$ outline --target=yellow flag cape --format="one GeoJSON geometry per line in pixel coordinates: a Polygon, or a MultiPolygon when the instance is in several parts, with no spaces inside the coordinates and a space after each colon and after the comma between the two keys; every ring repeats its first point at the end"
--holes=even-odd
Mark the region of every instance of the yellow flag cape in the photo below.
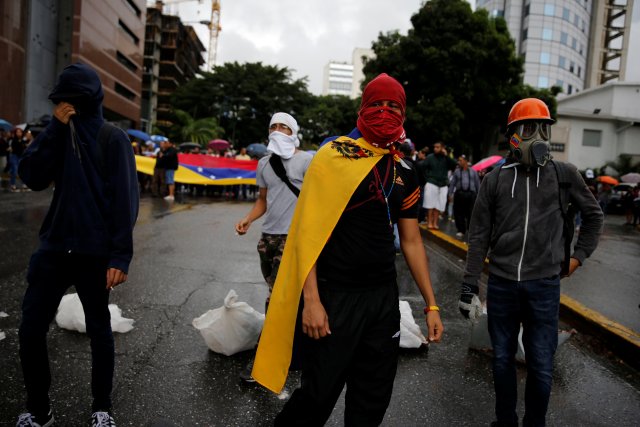
{"type": "Polygon", "coordinates": [[[389,150],[377,148],[368,143],[356,129],[348,136],[343,136],[323,146],[316,154],[305,175],[301,191],[292,220],[278,273],[271,297],[253,368],[252,375],[257,382],[275,393],[280,393],[285,384],[292,356],[294,330],[301,293],[305,281],[355,190],[374,166],[389,150]]]}

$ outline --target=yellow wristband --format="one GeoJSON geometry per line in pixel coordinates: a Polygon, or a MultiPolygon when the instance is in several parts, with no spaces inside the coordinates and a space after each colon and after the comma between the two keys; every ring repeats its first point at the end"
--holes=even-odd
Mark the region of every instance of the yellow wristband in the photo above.
{"type": "Polygon", "coordinates": [[[424,308],[424,314],[428,314],[428,312],[433,311],[440,311],[440,308],[436,305],[432,305],[434,306],[429,306],[424,308]]]}

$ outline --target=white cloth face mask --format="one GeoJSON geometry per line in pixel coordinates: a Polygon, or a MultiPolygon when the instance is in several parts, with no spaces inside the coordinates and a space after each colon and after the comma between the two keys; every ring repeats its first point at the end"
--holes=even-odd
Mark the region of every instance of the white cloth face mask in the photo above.
{"type": "Polygon", "coordinates": [[[269,142],[267,148],[267,150],[279,156],[284,159],[290,159],[294,155],[298,140],[297,137],[292,135],[290,136],[278,131],[275,131],[269,134],[269,142]]]}

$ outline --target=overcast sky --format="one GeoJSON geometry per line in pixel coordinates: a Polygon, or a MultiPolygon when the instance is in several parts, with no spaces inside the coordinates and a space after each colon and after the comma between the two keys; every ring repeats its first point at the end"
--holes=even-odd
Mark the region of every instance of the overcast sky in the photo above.
{"type": "MultiPolygon", "coordinates": [[[[353,49],[357,47],[369,48],[380,32],[399,30],[404,33],[411,27],[410,18],[421,6],[423,0],[279,0],[275,2],[260,0],[221,0],[221,28],[218,44],[217,64],[234,61],[243,62],[261,62],[271,65],[286,66],[294,71],[293,76],[297,78],[308,76],[309,90],[317,95],[321,93],[324,66],[331,60],[351,62],[353,49]]],[[[210,18],[210,0],[203,0],[199,7],[197,1],[168,6],[168,11],[175,14],[177,10],[184,21],[196,21],[210,18]]],[[[193,24],[204,45],[208,47],[208,30],[203,25],[193,24]]]]}
{"type": "MultiPolygon", "coordinates": [[[[317,95],[321,93],[324,67],[330,60],[351,62],[353,49],[357,47],[369,48],[380,32],[399,30],[404,35],[411,26],[410,18],[420,7],[424,0],[279,0],[275,2],[260,0],[221,0],[221,31],[218,43],[217,65],[232,61],[245,62],[261,62],[271,65],[286,66],[293,71],[293,78],[308,77],[309,90],[317,95]]],[[[627,81],[640,81],[640,0],[636,0],[634,6],[627,72],[627,81]]],[[[179,4],[170,5],[171,0],[166,0],[167,7],[166,12],[179,15],[189,23],[209,19],[211,0],[187,1],[179,0],[179,4]]],[[[192,23],[206,48],[209,41],[208,29],[204,26],[192,23]]],[[[470,0],[471,5],[475,8],[475,0],[470,0]]]]}

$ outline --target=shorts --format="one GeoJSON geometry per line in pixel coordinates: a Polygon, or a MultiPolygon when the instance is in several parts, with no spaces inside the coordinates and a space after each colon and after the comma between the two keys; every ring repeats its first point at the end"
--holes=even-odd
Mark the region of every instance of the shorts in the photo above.
{"type": "Polygon", "coordinates": [[[175,172],[175,170],[171,170],[169,169],[165,171],[165,180],[167,185],[171,185],[175,184],[174,178],[175,172]]]}
{"type": "Polygon", "coordinates": [[[439,187],[431,183],[427,183],[425,186],[425,196],[423,204],[423,207],[427,209],[435,209],[441,212],[445,210],[447,199],[448,187],[446,186],[439,187]]]}

